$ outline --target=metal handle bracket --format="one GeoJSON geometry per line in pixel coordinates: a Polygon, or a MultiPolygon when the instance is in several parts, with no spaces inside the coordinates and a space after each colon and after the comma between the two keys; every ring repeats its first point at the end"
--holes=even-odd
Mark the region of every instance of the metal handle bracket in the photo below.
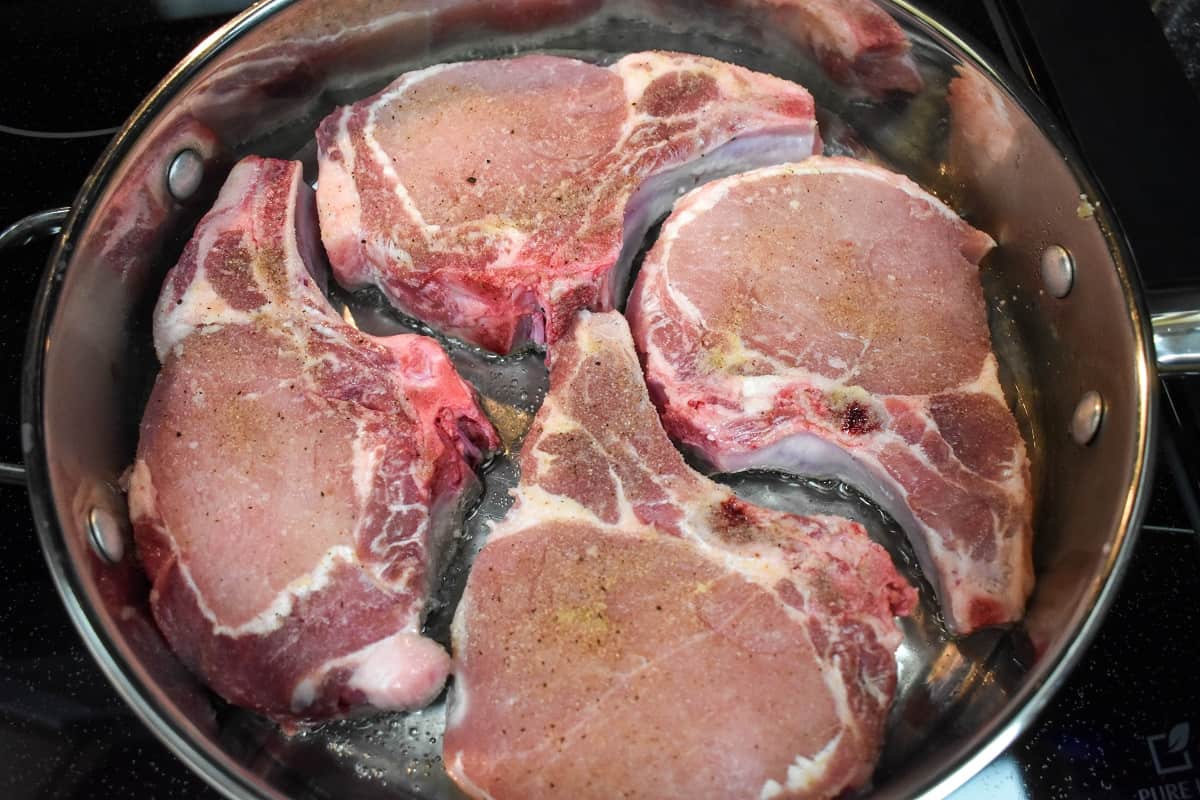
{"type": "MultiPolygon", "coordinates": [[[[58,235],[70,210],[69,206],[41,211],[27,216],[0,231],[0,251],[10,248],[25,246],[34,242],[58,235]]],[[[23,465],[0,462],[0,484],[17,484],[22,485],[26,483],[26,471],[23,465]]]]}

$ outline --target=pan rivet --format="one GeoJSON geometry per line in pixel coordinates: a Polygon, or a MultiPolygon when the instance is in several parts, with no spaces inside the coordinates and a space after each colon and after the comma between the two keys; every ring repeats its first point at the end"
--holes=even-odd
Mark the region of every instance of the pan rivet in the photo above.
{"type": "Polygon", "coordinates": [[[1081,446],[1086,446],[1094,439],[1100,427],[1104,412],[1104,406],[1103,399],[1097,391],[1087,391],[1076,406],[1072,419],[1070,431],[1074,441],[1081,446]]]}
{"type": "Polygon", "coordinates": [[[172,160],[167,171],[167,182],[169,191],[175,200],[182,202],[190,198],[199,187],[203,176],[204,166],[202,158],[195,150],[185,149],[177,154],[172,160]]]}
{"type": "Polygon", "coordinates": [[[1054,244],[1047,247],[1043,252],[1041,258],[1041,275],[1045,288],[1056,298],[1066,297],[1070,292],[1073,286],[1075,272],[1073,259],[1068,251],[1060,245],[1054,244]]]}
{"type": "Polygon", "coordinates": [[[112,512],[101,508],[93,508],[89,513],[87,519],[87,525],[89,536],[89,542],[93,550],[100,558],[109,563],[117,563],[123,558],[125,547],[124,527],[112,512]]]}

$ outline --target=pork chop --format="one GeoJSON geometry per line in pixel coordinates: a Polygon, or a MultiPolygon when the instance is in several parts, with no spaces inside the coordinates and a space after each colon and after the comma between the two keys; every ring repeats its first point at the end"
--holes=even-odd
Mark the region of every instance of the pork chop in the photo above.
{"type": "Polygon", "coordinates": [[[901,637],[893,616],[911,611],[916,594],[859,524],[840,518],[794,516],[746,504],[726,488],[692,471],[667,439],[646,390],[626,322],[618,313],[584,313],[551,353],[550,391],[524,444],[515,506],[495,528],[474,564],[452,626],[455,673],[444,744],[444,763],[461,788],[479,798],[831,797],[867,782],[880,749],[884,722],[896,682],[894,651],[901,637]]]}
{"type": "Polygon", "coordinates": [[[323,237],[337,280],[349,288],[376,285],[395,307],[443,331],[496,352],[506,353],[527,340],[546,345],[560,336],[578,308],[611,309],[624,288],[626,268],[650,223],[667,212],[678,193],[698,181],[750,166],[800,159],[820,150],[811,95],[793,83],[700,56],[651,52],[628,55],[608,68],[566,58],[534,55],[507,60],[446,64],[403,75],[379,94],[338,110],[323,121],[317,133],[320,169],[317,196],[323,237]]]}
{"type": "Polygon", "coordinates": [[[924,83],[912,57],[910,40],[894,19],[873,0],[744,0],[752,6],[760,6],[769,10],[771,19],[780,30],[809,50],[826,75],[837,84],[880,97],[890,92],[914,93],[920,91],[924,83]]]}
{"type": "Polygon", "coordinates": [[[450,665],[444,649],[419,633],[428,598],[465,496],[478,482],[471,468],[498,442],[490,425],[436,341],[412,334],[374,340],[341,321],[322,295],[316,270],[321,269],[314,202],[297,163],[251,157],[239,162],[168,277],[154,314],[154,341],[162,365],[142,420],[137,458],[130,477],[129,502],[139,553],[152,584],[151,607],[161,630],[179,657],[225,699],[282,720],[340,715],[362,706],[396,710],[421,706],[438,694],[450,665]]]}
{"type": "Polygon", "coordinates": [[[755,467],[842,478],[882,504],[905,529],[939,597],[947,624],[958,633],[1019,619],[1032,586],[1030,473],[1025,445],[1003,395],[991,346],[977,264],[994,243],[910,180],[850,158],[814,158],[800,164],[767,168],[708,184],[681,199],[644,264],[629,302],[630,322],[667,432],[723,472],[755,467]]]}

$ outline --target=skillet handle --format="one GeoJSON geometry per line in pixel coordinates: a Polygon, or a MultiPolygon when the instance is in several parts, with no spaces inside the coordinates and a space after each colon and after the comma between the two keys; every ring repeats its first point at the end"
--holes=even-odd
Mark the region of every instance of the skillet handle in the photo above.
{"type": "MultiPolygon", "coordinates": [[[[0,231],[0,251],[10,248],[24,246],[40,240],[58,235],[70,210],[67,206],[39,212],[29,215],[0,231]]],[[[14,484],[23,485],[26,481],[26,471],[24,465],[0,462],[0,484],[14,484]]]]}
{"type": "Polygon", "coordinates": [[[1158,370],[1160,375],[1200,375],[1200,292],[1171,291],[1167,292],[1153,292],[1148,295],[1158,370]]]}

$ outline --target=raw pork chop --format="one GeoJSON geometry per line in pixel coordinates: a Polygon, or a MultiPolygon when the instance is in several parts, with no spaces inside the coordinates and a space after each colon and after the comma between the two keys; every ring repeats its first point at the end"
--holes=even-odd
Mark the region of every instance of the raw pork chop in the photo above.
{"type": "Polygon", "coordinates": [[[891,91],[914,93],[922,88],[923,82],[911,55],[911,42],[895,20],[873,0],[744,0],[752,5],[762,6],[770,10],[772,19],[777,27],[809,49],[825,73],[838,84],[861,89],[879,97],[891,91]]]}
{"type": "Polygon", "coordinates": [[[426,601],[465,492],[477,485],[472,467],[497,440],[471,393],[434,340],[414,334],[374,340],[343,323],[328,305],[312,272],[320,263],[312,198],[298,163],[249,158],[234,167],[215,205],[199,225],[163,290],[154,316],[154,339],[162,366],[144,415],[128,497],[140,555],[152,582],[151,605],[161,630],[180,657],[226,699],[281,719],[334,716],[364,704],[388,710],[421,706],[438,694],[450,664],[444,650],[419,634],[426,601]]]}
{"type": "Polygon", "coordinates": [[[626,322],[618,313],[582,314],[552,353],[551,388],[525,443],[515,507],[495,529],[474,565],[453,624],[455,676],[444,746],[444,762],[461,788],[478,797],[691,798],[834,796],[869,780],[897,678],[893,653],[901,638],[893,616],[910,612],[916,594],[859,524],[841,518],[794,516],[752,506],[687,467],[664,433],[646,391],[626,322]]]}
{"type": "Polygon", "coordinates": [[[1032,587],[1030,478],[1025,446],[1000,389],[976,264],[994,243],[908,179],[849,159],[814,158],[800,164],[763,169],[706,185],[681,199],[644,264],[629,303],[631,325],[668,432],[722,471],[757,467],[841,477],[880,502],[907,531],[954,632],[1017,620],[1032,587]]]}
{"type": "Polygon", "coordinates": [[[507,352],[527,339],[543,345],[559,337],[579,308],[612,308],[624,281],[625,268],[649,224],[668,210],[678,191],[700,179],[755,165],[801,159],[819,150],[812,98],[803,88],[786,81],[699,56],[653,52],[628,55],[609,68],[549,55],[443,65],[404,75],[379,94],[329,115],[317,131],[320,171],[317,194],[322,234],[337,279],[348,288],[376,285],[396,307],[444,331],[497,352],[507,352]]]}

